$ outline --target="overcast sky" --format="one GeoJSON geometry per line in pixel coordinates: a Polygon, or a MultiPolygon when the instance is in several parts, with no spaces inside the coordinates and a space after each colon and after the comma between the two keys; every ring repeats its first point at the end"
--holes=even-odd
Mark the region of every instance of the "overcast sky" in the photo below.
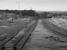
{"type": "Polygon", "coordinates": [[[18,9],[22,10],[23,9],[32,9],[36,10],[49,11],[53,11],[54,9],[54,11],[58,10],[56,11],[60,10],[63,11],[67,11],[67,0],[0,0],[0,9],[18,9]]]}

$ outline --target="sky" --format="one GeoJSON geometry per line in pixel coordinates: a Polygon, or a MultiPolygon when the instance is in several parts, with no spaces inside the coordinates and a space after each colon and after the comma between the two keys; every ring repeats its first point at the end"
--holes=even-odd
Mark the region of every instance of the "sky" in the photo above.
{"type": "Polygon", "coordinates": [[[0,9],[4,9],[15,10],[21,10],[28,9],[26,10],[31,9],[41,11],[67,11],[67,0],[0,0],[0,9]]]}

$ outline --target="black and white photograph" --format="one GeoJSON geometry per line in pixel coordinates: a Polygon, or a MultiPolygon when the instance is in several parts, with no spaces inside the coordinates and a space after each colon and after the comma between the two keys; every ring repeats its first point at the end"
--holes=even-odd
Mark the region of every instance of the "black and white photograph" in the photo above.
{"type": "Polygon", "coordinates": [[[0,0],[0,50],[67,50],[67,0],[0,0]]]}

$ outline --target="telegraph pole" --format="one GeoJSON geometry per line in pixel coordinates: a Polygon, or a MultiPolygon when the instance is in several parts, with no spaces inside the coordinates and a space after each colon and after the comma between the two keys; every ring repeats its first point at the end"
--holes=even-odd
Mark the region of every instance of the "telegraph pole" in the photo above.
{"type": "Polygon", "coordinates": [[[18,9],[21,10],[21,5],[20,1],[22,0],[19,0],[18,3],[18,9]]]}
{"type": "Polygon", "coordinates": [[[20,17],[21,15],[21,2],[20,4],[21,0],[17,0],[18,7],[19,13],[20,17]]]}

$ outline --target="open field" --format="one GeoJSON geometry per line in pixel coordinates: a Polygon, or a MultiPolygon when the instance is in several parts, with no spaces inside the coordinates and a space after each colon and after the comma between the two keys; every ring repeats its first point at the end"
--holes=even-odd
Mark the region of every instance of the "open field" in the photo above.
{"type": "Polygon", "coordinates": [[[13,50],[15,49],[18,50],[16,49],[21,50],[53,50],[51,49],[56,50],[54,49],[58,50],[56,49],[61,50],[62,47],[62,50],[63,50],[65,46],[66,49],[67,41],[67,35],[66,37],[67,33],[66,35],[67,31],[53,24],[48,20],[50,19],[45,19],[33,20],[29,20],[27,17],[26,19],[22,19],[14,20],[14,23],[8,23],[12,25],[5,25],[8,27],[3,27],[6,23],[0,26],[3,31],[2,30],[3,34],[0,34],[3,36],[0,36],[5,38],[3,38],[4,40],[2,40],[0,45],[1,47],[5,47],[6,50],[8,50],[12,49],[13,50]],[[5,40],[6,38],[8,40],[5,40]],[[4,33],[5,32],[7,33],[4,33]]]}
{"type": "MultiPolygon", "coordinates": [[[[34,15],[31,11],[32,14],[31,14],[28,12],[24,12],[24,13],[20,15],[21,14],[14,14],[8,13],[0,14],[1,15],[0,18],[0,50],[67,50],[67,28],[66,30],[67,24],[67,20],[63,18],[57,17],[56,19],[57,14],[55,17],[56,18],[50,16],[54,16],[54,14],[47,13],[46,12],[43,14],[38,14],[38,17],[35,12],[34,15]],[[49,14],[49,16],[47,15],[49,14]],[[4,18],[1,18],[2,17],[4,18]]],[[[60,16],[59,14],[58,16],[60,16]]]]}

